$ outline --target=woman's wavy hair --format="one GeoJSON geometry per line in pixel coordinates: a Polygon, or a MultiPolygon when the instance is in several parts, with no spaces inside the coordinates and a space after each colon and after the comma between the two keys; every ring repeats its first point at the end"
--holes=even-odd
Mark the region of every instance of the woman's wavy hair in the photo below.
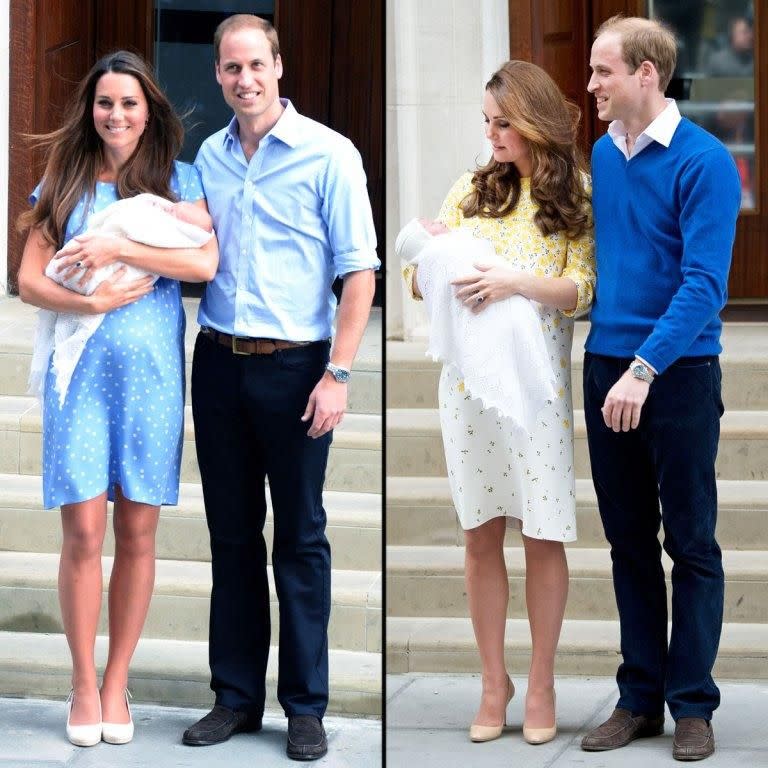
{"type": "MultiPolygon", "coordinates": [[[[587,203],[589,199],[584,184],[585,161],[577,143],[577,132],[580,115],[579,108],[567,101],[553,80],[543,69],[529,62],[513,60],[505,63],[486,84],[486,90],[492,95],[504,117],[528,145],[532,161],[531,196],[538,207],[533,219],[544,236],[562,231],[570,238],[578,237],[591,226],[587,203]]],[[[472,180],[473,190],[462,202],[461,207],[465,217],[501,218],[513,211],[519,201],[521,185],[519,173],[514,163],[498,162],[492,159],[475,172],[472,180]]]]}
{"type": "Polygon", "coordinates": [[[107,73],[127,74],[137,78],[147,101],[149,117],[146,127],[134,152],[120,170],[116,182],[118,197],[124,198],[145,192],[176,199],[170,188],[173,164],[183,145],[184,129],[181,120],[157,83],[149,66],[140,56],[131,52],[120,50],[106,55],[97,62],[78,86],[73,99],[67,110],[61,127],[47,134],[26,136],[34,145],[45,150],[44,181],[37,204],[18,218],[18,228],[39,227],[42,235],[49,244],[57,246],[62,244],[67,221],[80,199],[86,195],[86,207],[93,197],[96,181],[104,165],[103,144],[94,126],[93,109],[96,86],[100,78],[107,73]]]}

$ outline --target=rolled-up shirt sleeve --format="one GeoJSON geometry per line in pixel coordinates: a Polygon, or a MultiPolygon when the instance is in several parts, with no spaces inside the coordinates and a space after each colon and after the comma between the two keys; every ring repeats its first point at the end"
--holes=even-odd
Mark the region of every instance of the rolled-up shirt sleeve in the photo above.
{"type": "Polygon", "coordinates": [[[376,236],[366,183],[366,179],[360,155],[350,141],[339,141],[337,149],[329,157],[323,187],[322,215],[327,227],[329,244],[332,252],[336,276],[343,276],[351,272],[369,269],[378,269],[381,265],[376,253],[376,236]]]}

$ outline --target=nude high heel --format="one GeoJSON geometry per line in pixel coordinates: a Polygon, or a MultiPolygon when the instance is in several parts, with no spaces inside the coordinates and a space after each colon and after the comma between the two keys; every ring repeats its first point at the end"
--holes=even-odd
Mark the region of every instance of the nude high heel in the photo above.
{"type": "Polygon", "coordinates": [[[102,735],[102,729],[101,714],[98,723],[91,724],[71,725],[70,720],[74,697],[74,689],[71,689],[67,701],[67,710],[66,733],[68,739],[73,745],[85,747],[93,746],[101,742],[102,735]]]}
{"type": "Polygon", "coordinates": [[[102,723],[102,738],[104,742],[115,745],[119,745],[128,743],[132,740],[134,733],[134,726],[129,702],[129,698],[132,698],[130,692],[126,687],[125,692],[125,700],[129,715],[129,723],[102,723]]]}
{"type": "MultiPolygon", "coordinates": [[[[547,743],[555,738],[557,731],[557,722],[555,717],[555,722],[552,727],[536,728],[529,727],[523,724],[523,737],[526,742],[534,745],[547,743]]],[[[556,708],[556,693],[553,689],[553,704],[556,708]]]]}
{"type": "Polygon", "coordinates": [[[489,726],[486,725],[472,724],[469,731],[470,740],[477,743],[489,741],[499,738],[501,736],[503,729],[506,725],[506,709],[513,697],[515,692],[514,686],[510,678],[507,678],[508,686],[508,695],[502,724],[489,726]]]}

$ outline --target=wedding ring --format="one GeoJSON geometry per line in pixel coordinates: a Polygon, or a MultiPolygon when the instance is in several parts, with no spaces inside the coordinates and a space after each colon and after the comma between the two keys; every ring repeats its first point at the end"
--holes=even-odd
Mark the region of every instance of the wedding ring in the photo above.
{"type": "Polygon", "coordinates": [[[76,267],[80,268],[82,265],[82,261],[77,261],[75,264],[76,267]]]}
{"type": "Polygon", "coordinates": [[[484,297],[479,295],[479,296],[476,297],[476,303],[480,304],[481,303],[484,301],[484,297]]]}

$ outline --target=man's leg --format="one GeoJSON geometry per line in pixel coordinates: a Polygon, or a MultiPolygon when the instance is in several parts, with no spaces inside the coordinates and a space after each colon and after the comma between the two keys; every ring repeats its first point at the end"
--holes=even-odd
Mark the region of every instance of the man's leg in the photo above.
{"type": "Polygon", "coordinates": [[[652,718],[663,716],[667,644],[667,614],[666,591],[658,534],[660,519],[655,471],[646,442],[644,411],[638,430],[616,433],[604,424],[601,409],[608,391],[626,370],[630,361],[586,354],[584,367],[585,414],[593,479],[604,529],[611,548],[614,585],[620,621],[622,662],[617,673],[620,697],[616,707],[652,718]]]}
{"type": "Polygon", "coordinates": [[[287,716],[304,715],[323,717],[328,701],[328,652],[327,629],[331,600],[330,549],[325,533],[326,517],[322,502],[322,491],[331,439],[331,432],[317,439],[308,438],[309,422],[300,421],[310,393],[322,376],[328,356],[328,344],[319,344],[279,351],[265,360],[258,378],[250,377],[247,384],[258,388],[261,396],[248,399],[259,406],[251,413],[251,419],[262,424],[269,443],[266,460],[274,518],[274,531],[272,560],[280,610],[278,698],[287,716]]]}
{"type": "Polygon", "coordinates": [[[658,470],[665,536],[664,548],[673,560],[672,581],[672,626],[666,676],[666,699],[673,718],[700,718],[710,720],[721,699],[711,675],[718,649],[723,613],[724,579],[720,549],[715,538],[717,507],[715,462],[719,437],[719,420],[722,413],[719,364],[716,358],[682,359],[658,377],[653,385],[653,407],[650,414],[653,426],[653,453],[658,470]]]}
{"type": "Polygon", "coordinates": [[[265,467],[253,425],[249,422],[243,383],[251,358],[239,356],[202,335],[197,338],[192,375],[193,410],[198,460],[202,479],[206,513],[211,540],[213,585],[211,599],[209,656],[212,678],[211,686],[216,694],[216,703],[238,712],[246,712],[253,723],[260,720],[264,708],[266,671],[270,640],[269,591],[266,566],[266,547],[263,535],[266,506],[264,485],[265,467]]]}

